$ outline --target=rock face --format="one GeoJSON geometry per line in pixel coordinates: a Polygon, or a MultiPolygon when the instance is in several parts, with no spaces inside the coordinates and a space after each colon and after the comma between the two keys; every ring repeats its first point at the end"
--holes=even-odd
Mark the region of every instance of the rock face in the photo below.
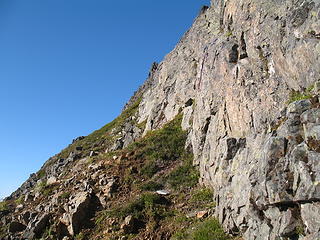
{"type": "MultiPolygon", "coordinates": [[[[320,74],[320,2],[316,0],[295,1],[259,0],[211,0],[211,7],[203,7],[192,27],[183,37],[172,52],[168,54],[162,62],[153,64],[146,82],[135,94],[125,107],[125,112],[140,98],[137,113],[124,123],[116,138],[107,139],[113,143],[104,149],[107,152],[124,148],[148,131],[160,128],[179,113],[183,113],[182,128],[188,131],[188,139],[186,147],[194,152],[194,164],[200,168],[201,182],[214,190],[214,198],[216,202],[216,215],[228,233],[242,235],[244,239],[252,240],[301,239],[319,239],[320,223],[320,116],[318,95],[320,74]],[[299,96],[292,103],[288,104],[289,97],[299,96]],[[142,124],[146,124],[144,129],[138,128],[142,124]],[[312,95],[310,88],[315,84],[312,95]],[[301,237],[301,231],[307,236],[301,237]]],[[[85,211],[90,201],[90,179],[99,178],[97,174],[91,176],[87,176],[89,180],[77,185],[76,190],[84,191],[83,195],[77,196],[69,202],[71,209],[67,208],[61,221],[68,230],[70,236],[79,232],[82,220],[87,218],[85,211]]],[[[77,154],[82,148],[77,148],[66,158],[54,158],[46,163],[47,180],[58,178],[67,165],[80,158],[77,154]]],[[[115,181],[102,178],[98,181],[102,187],[97,195],[102,205],[107,205],[107,199],[114,190],[115,181]]],[[[38,179],[33,175],[12,197],[27,193],[36,183],[38,179]]],[[[79,174],[83,174],[80,166],[72,168],[79,174]]],[[[129,217],[125,226],[131,226],[129,217]]],[[[100,167],[91,170],[98,173],[100,167]]],[[[90,153],[89,157],[96,155],[90,153]]]]}
{"type": "Polygon", "coordinates": [[[245,239],[261,239],[295,238],[300,227],[307,226],[307,233],[313,234],[319,231],[316,224],[312,227],[307,223],[305,210],[314,207],[319,199],[319,123],[318,106],[309,100],[295,102],[287,107],[287,102],[292,91],[303,92],[319,79],[319,67],[320,45],[319,38],[320,26],[319,22],[320,10],[318,1],[246,1],[212,1],[212,7],[201,12],[191,29],[186,33],[177,46],[158,66],[153,75],[153,86],[145,92],[139,111],[139,122],[147,120],[146,131],[160,127],[167,121],[171,120],[181,109],[184,115],[184,128],[189,129],[189,144],[195,155],[194,163],[199,166],[203,183],[213,187],[217,204],[217,216],[229,232],[242,234],[245,239]]]}

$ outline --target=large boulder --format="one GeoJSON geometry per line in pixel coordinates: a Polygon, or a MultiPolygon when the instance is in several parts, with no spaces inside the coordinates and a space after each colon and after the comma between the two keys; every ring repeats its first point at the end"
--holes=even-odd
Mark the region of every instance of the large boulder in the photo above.
{"type": "Polygon", "coordinates": [[[97,202],[97,198],[90,193],[86,192],[80,192],[69,202],[67,206],[65,206],[66,213],[64,213],[60,220],[65,226],[66,224],[69,234],[73,236],[79,233],[83,228],[88,226],[90,223],[90,218],[95,210],[96,210],[99,204],[97,202]]]}

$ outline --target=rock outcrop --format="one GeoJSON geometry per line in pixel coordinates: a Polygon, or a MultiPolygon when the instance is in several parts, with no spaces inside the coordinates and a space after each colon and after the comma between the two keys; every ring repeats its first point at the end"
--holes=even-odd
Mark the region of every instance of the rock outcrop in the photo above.
{"type": "MultiPolygon", "coordinates": [[[[318,239],[320,235],[320,117],[319,91],[320,69],[320,2],[316,0],[279,1],[247,0],[211,0],[211,7],[203,7],[190,30],[185,34],[173,51],[166,56],[162,62],[153,64],[146,82],[134,95],[124,108],[123,114],[113,122],[89,136],[77,139],[67,150],[52,158],[44,165],[42,174],[33,175],[10,198],[15,199],[23,195],[27,198],[40,201],[41,197],[36,197],[36,187],[44,180],[54,185],[65,175],[72,172],[74,176],[60,185],[60,190],[66,186],[72,194],[62,200],[57,189],[52,190],[57,196],[50,199],[47,211],[65,206],[60,210],[63,216],[56,227],[62,237],[76,235],[83,227],[82,222],[88,218],[86,210],[92,201],[105,208],[114,191],[126,189],[117,189],[119,176],[102,175],[103,165],[92,165],[85,170],[87,158],[91,158],[126,148],[137,139],[151,131],[162,127],[181,113],[182,117],[182,128],[188,132],[186,149],[193,152],[194,158],[193,163],[200,169],[200,182],[214,190],[215,214],[228,233],[241,236],[246,240],[307,239],[318,239]],[[108,134],[101,135],[102,130],[108,134]],[[73,193],[80,192],[81,196],[73,193]]],[[[26,225],[27,231],[37,217],[32,218],[25,212],[25,222],[11,221],[9,231],[17,237],[26,225]]],[[[123,224],[123,231],[132,232],[134,218],[129,215],[123,224]]],[[[136,154],[128,151],[127,155],[113,156],[113,160],[119,164],[136,154]]],[[[31,232],[37,234],[41,231],[35,225],[31,232]]],[[[8,215],[2,217],[3,221],[10,222],[8,215]]],[[[135,173],[135,166],[130,166],[129,170],[135,173]]],[[[42,232],[45,224],[39,220],[42,232]]]]}

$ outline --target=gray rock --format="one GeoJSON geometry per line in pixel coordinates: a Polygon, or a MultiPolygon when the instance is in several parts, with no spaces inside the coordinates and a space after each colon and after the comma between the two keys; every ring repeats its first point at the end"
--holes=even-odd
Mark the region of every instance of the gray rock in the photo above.
{"type": "Polygon", "coordinates": [[[308,232],[311,233],[319,233],[320,231],[320,203],[310,203],[308,204],[302,204],[301,207],[301,215],[303,222],[306,227],[308,232]]]}
{"type": "Polygon", "coordinates": [[[93,210],[93,196],[90,194],[86,192],[79,192],[69,204],[67,210],[68,211],[62,215],[61,221],[65,226],[66,224],[69,234],[73,236],[79,233],[83,227],[87,224],[88,219],[91,215],[93,210]]]}

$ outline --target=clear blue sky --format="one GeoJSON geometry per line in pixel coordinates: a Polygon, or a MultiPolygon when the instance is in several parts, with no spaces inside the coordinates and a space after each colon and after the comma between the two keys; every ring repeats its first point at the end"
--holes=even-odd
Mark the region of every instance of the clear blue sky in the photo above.
{"type": "Polygon", "coordinates": [[[175,45],[192,23],[202,5],[208,5],[210,0],[164,0],[160,1],[144,0],[31,0],[0,0],[0,162],[0,198],[10,194],[32,173],[37,171],[47,159],[65,147],[77,136],[86,135],[99,128],[116,117],[132,94],[145,80],[152,62],[161,60],[175,45]]]}

